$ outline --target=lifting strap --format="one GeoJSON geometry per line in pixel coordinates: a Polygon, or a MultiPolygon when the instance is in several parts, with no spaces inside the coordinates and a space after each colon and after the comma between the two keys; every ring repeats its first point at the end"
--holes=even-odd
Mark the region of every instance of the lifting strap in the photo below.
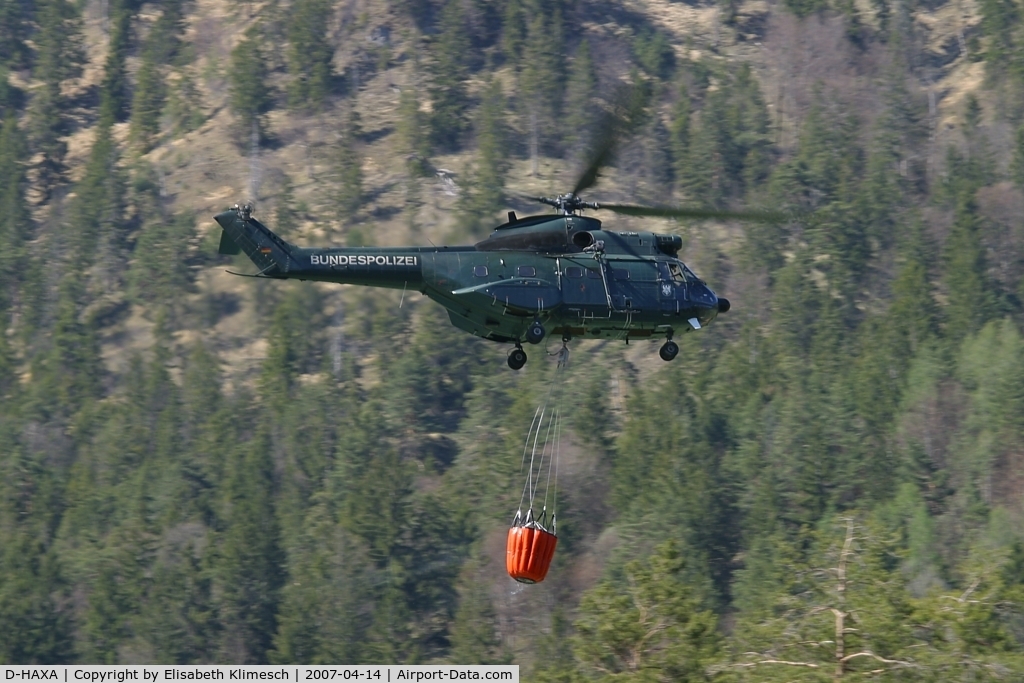
{"type": "Polygon", "coordinates": [[[547,530],[548,520],[548,497],[552,500],[550,524],[552,533],[556,533],[558,459],[560,452],[561,414],[560,407],[562,388],[569,357],[568,346],[564,343],[558,354],[558,361],[552,381],[544,401],[536,410],[525,442],[520,472],[527,466],[527,452],[530,456],[529,464],[519,507],[511,526],[533,526],[547,530]],[[542,511],[539,517],[533,513],[538,496],[538,491],[542,478],[545,482],[542,511]],[[524,516],[523,509],[528,499],[529,504],[524,516]],[[545,436],[541,442],[542,431],[545,436]]]}

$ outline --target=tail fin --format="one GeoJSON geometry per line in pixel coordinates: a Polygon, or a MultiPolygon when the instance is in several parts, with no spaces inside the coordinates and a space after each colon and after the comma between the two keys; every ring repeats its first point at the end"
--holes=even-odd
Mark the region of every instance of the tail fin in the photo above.
{"type": "Polygon", "coordinates": [[[259,275],[270,277],[287,273],[293,264],[291,254],[295,248],[251,216],[251,209],[248,205],[240,207],[236,206],[215,216],[215,220],[223,229],[219,250],[223,254],[236,254],[243,250],[260,270],[259,275]]]}

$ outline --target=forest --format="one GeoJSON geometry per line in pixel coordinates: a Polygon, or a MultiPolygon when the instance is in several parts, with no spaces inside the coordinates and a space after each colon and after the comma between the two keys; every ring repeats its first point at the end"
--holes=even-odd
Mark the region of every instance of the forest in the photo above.
{"type": "Polygon", "coordinates": [[[1024,5],[1013,0],[469,0],[0,0],[0,663],[516,663],[525,681],[1013,681],[1024,673],[1024,5]],[[252,272],[244,257],[218,256],[214,212],[250,199],[269,228],[300,245],[468,244],[484,238],[509,210],[542,213],[516,196],[567,191],[619,83],[645,93],[635,126],[588,199],[793,212],[790,222],[754,223],[601,217],[608,227],[680,234],[683,259],[733,306],[708,328],[686,336],[674,362],[659,360],[656,343],[573,341],[561,409],[566,421],[558,494],[559,544],[548,579],[527,587],[505,575],[505,536],[522,488],[521,457],[530,421],[553,379],[554,357],[537,350],[520,373],[505,366],[506,347],[455,330],[440,307],[411,293],[322,284],[234,279],[223,271],[252,272]]]}

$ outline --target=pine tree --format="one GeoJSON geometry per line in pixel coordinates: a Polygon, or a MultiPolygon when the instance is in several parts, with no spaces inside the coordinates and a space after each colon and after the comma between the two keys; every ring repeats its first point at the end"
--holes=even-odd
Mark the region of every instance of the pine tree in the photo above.
{"type": "Polygon", "coordinates": [[[169,93],[166,112],[171,123],[173,132],[177,135],[181,135],[197,129],[205,119],[201,96],[190,69],[184,68],[178,72],[178,78],[174,88],[169,93]]]}
{"type": "Polygon", "coordinates": [[[523,36],[527,34],[526,10],[522,0],[508,0],[504,5],[504,11],[502,19],[502,31],[501,46],[505,61],[512,64],[520,64],[523,46],[523,36]]]}
{"type": "Polygon", "coordinates": [[[280,185],[279,193],[274,213],[274,230],[285,239],[290,239],[297,231],[299,227],[299,213],[295,202],[294,187],[289,176],[285,175],[280,185]]]}
{"type": "Polygon", "coordinates": [[[80,283],[64,281],[61,286],[56,318],[49,340],[50,346],[46,352],[34,359],[29,412],[46,417],[70,416],[87,407],[90,401],[99,398],[101,391],[100,379],[103,365],[100,358],[99,345],[92,324],[81,320],[82,307],[79,301],[81,296],[80,283]]]}
{"type": "Polygon", "coordinates": [[[21,277],[22,261],[26,256],[26,244],[31,235],[32,223],[25,196],[26,182],[24,166],[26,154],[23,137],[13,116],[8,116],[0,129],[0,242],[6,246],[0,256],[0,311],[5,311],[11,304],[21,277]]]}
{"type": "Polygon", "coordinates": [[[137,81],[132,102],[131,125],[131,136],[143,153],[149,151],[155,143],[155,137],[160,133],[160,119],[166,98],[166,87],[162,71],[162,65],[158,60],[161,51],[155,41],[157,36],[151,36],[147,43],[137,75],[137,81]]]}
{"type": "Polygon", "coordinates": [[[978,213],[978,208],[972,196],[960,196],[955,209],[955,220],[944,249],[946,267],[944,273],[948,299],[947,314],[947,338],[960,339],[968,332],[979,328],[997,313],[997,304],[993,290],[987,274],[986,260],[980,238],[981,219],[978,213]]]}
{"type": "Polygon", "coordinates": [[[581,601],[572,647],[584,670],[627,679],[634,677],[638,680],[670,680],[684,682],[706,680],[705,667],[716,659],[720,642],[714,614],[701,608],[692,588],[684,582],[682,576],[685,563],[677,546],[667,542],[657,547],[647,562],[633,561],[624,570],[626,580],[619,585],[607,580],[585,594],[581,601]]]}
{"type": "Polygon", "coordinates": [[[932,293],[927,264],[931,261],[920,221],[915,221],[911,226],[904,245],[900,249],[903,261],[893,284],[893,296],[889,313],[889,324],[893,326],[901,340],[900,347],[896,352],[910,361],[938,331],[938,313],[932,293]]]}
{"type": "Polygon", "coordinates": [[[37,174],[37,184],[46,196],[62,179],[65,172],[64,158],[68,147],[62,138],[66,128],[66,103],[61,94],[61,82],[79,75],[84,58],[81,43],[80,17],[76,8],[66,0],[47,0],[37,8],[40,29],[36,37],[37,53],[33,76],[43,83],[34,92],[29,111],[29,135],[33,151],[42,155],[37,174]]]}
{"type": "Polygon", "coordinates": [[[273,467],[270,457],[270,439],[262,427],[248,443],[241,444],[232,458],[225,494],[225,528],[221,535],[215,592],[219,595],[219,610],[223,627],[220,658],[237,664],[266,663],[274,634],[277,630],[277,611],[284,578],[284,559],[280,544],[278,523],[273,502],[273,467]]]}
{"type": "Polygon", "coordinates": [[[341,661],[356,662],[368,660],[365,651],[373,593],[372,580],[376,577],[370,570],[365,548],[353,535],[339,526],[336,517],[336,502],[325,494],[303,520],[303,533],[298,547],[290,554],[289,583],[283,589],[279,620],[280,625],[274,640],[275,648],[270,656],[273,663],[327,663],[341,661]],[[325,595],[331,595],[330,602],[323,599],[325,595]]]}
{"type": "Polygon", "coordinates": [[[1008,0],[985,0],[980,3],[982,32],[987,37],[985,53],[985,64],[988,75],[993,78],[1006,73],[1008,68],[1016,57],[1018,49],[1013,31],[1019,22],[1019,9],[1016,3],[1008,0]]]}
{"type": "Polygon", "coordinates": [[[558,121],[562,106],[564,58],[560,51],[562,44],[562,17],[557,7],[549,14],[545,12],[540,2],[529,13],[530,19],[523,51],[520,83],[522,114],[529,139],[530,153],[536,173],[540,147],[550,148],[556,145],[556,137],[559,129],[558,121]]]}
{"type": "Polygon", "coordinates": [[[177,62],[182,55],[180,34],[185,30],[182,4],[182,0],[172,0],[162,4],[162,12],[147,39],[143,52],[132,102],[131,125],[131,136],[144,154],[155,145],[155,137],[160,133],[161,119],[168,94],[166,78],[169,66],[177,62]]]}
{"type": "Polygon", "coordinates": [[[331,89],[333,49],[327,38],[327,27],[332,5],[326,0],[297,0],[293,5],[287,33],[289,44],[287,59],[289,73],[292,79],[289,91],[290,102],[293,107],[307,108],[316,110],[322,108],[331,89]]]}
{"type": "Polygon", "coordinates": [[[673,163],[673,177],[676,182],[677,189],[680,193],[685,192],[682,179],[687,177],[690,159],[691,128],[692,110],[688,89],[684,85],[680,87],[677,101],[672,111],[672,117],[669,129],[671,140],[671,148],[673,163]]]}
{"type": "Polygon", "coordinates": [[[1011,177],[1018,187],[1024,189],[1024,125],[1021,125],[1017,130],[1015,135],[1010,168],[1011,177]]]}
{"type": "Polygon", "coordinates": [[[499,81],[492,81],[486,85],[483,93],[476,124],[477,144],[480,166],[476,180],[479,190],[483,193],[482,202],[491,206],[500,204],[504,193],[504,178],[509,168],[508,131],[505,119],[506,101],[499,81]]]}
{"type": "Polygon", "coordinates": [[[566,91],[565,114],[564,119],[567,144],[570,148],[576,147],[586,142],[593,124],[595,107],[594,99],[597,89],[597,78],[589,40],[582,39],[571,64],[566,91]]]}
{"type": "Polygon", "coordinates": [[[667,38],[664,33],[641,29],[634,38],[631,46],[636,63],[651,77],[663,80],[667,80],[674,65],[674,54],[667,38]]]}
{"type": "Polygon", "coordinates": [[[405,156],[407,171],[412,179],[427,174],[427,159],[430,149],[430,141],[427,121],[422,111],[416,86],[410,86],[402,90],[399,103],[399,120],[397,126],[401,154],[405,156]]]}
{"type": "Polygon", "coordinates": [[[116,143],[112,140],[109,120],[101,120],[97,127],[96,137],[92,147],[83,178],[76,186],[76,197],[70,211],[72,219],[65,227],[67,231],[67,244],[74,249],[77,257],[89,263],[99,255],[111,257],[121,249],[125,238],[126,180],[119,166],[119,153],[116,143]]]}
{"type": "Polygon", "coordinates": [[[349,218],[354,216],[362,203],[363,191],[362,158],[358,148],[359,144],[360,129],[357,112],[352,111],[350,115],[338,143],[335,160],[339,181],[339,187],[337,197],[338,206],[342,215],[349,218]]]}
{"type": "Polygon", "coordinates": [[[262,40],[258,27],[252,27],[248,31],[231,53],[230,96],[230,107],[237,120],[237,130],[241,139],[248,140],[251,131],[255,130],[259,140],[263,140],[265,127],[264,115],[270,108],[272,102],[267,84],[268,76],[268,67],[261,48],[262,40]]]}
{"type": "Polygon", "coordinates": [[[475,124],[478,151],[477,162],[467,174],[470,178],[467,189],[460,198],[460,221],[466,229],[472,230],[495,213],[495,208],[501,205],[504,197],[505,176],[509,167],[507,143],[507,126],[504,119],[505,101],[500,82],[492,81],[485,86],[475,124]]]}
{"type": "Polygon", "coordinates": [[[126,7],[117,6],[114,10],[113,22],[101,91],[100,117],[115,122],[121,122],[127,119],[130,109],[131,99],[129,95],[129,86],[126,61],[130,44],[131,14],[126,7]]]}
{"type": "Polygon", "coordinates": [[[69,598],[67,581],[62,574],[57,554],[53,549],[47,549],[35,535],[25,530],[4,529],[0,534],[0,619],[5,625],[4,637],[0,642],[0,662],[7,664],[65,664],[74,661],[73,623],[69,614],[60,603],[69,598]]]}
{"type": "Polygon", "coordinates": [[[441,20],[441,33],[434,48],[429,91],[432,106],[431,125],[431,138],[436,146],[448,151],[456,148],[466,127],[466,112],[468,108],[468,95],[466,89],[467,68],[466,63],[469,47],[460,3],[456,0],[447,0],[442,11],[441,20]]]}
{"type": "Polygon", "coordinates": [[[0,0],[0,32],[5,38],[0,44],[0,67],[18,69],[26,67],[30,61],[32,52],[26,40],[30,37],[33,6],[20,0],[0,0]]]}
{"type": "Polygon", "coordinates": [[[141,230],[136,243],[135,258],[127,275],[129,294],[133,301],[150,310],[163,309],[168,311],[176,321],[185,313],[183,296],[192,289],[192,273],[188,263],[181,255],[181,245],[187,243],[195,231],[194,220],[185,213],[175,216],[162,216],[148,221],[141,230]]]}
{"type": "Polygon", "coordinates": [[[451,647],[448,660],[453,663],[470,662],[477,664],[500,664],[507,663],[508,659],[501,651],[501,642],[496,633],[496,615],[487,590],[487,584],[473,575],[482,569],[486,570],[486,565],[476,558],[466,562],[461,573],[458,609],[455,614],[451,628],[451,647]]]}

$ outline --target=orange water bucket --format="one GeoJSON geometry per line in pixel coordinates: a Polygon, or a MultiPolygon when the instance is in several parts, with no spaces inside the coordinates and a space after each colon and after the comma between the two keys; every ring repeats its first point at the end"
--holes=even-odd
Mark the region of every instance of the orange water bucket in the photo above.
{"type": "Polygon", "coordinates": [[[509,575],[518,582],[530,584],[539,583],[546,577],[557,543],[557,536],[532,524],[528,526],[514,526],[509,529],[507,540],[506,567],[509,575]]]}

